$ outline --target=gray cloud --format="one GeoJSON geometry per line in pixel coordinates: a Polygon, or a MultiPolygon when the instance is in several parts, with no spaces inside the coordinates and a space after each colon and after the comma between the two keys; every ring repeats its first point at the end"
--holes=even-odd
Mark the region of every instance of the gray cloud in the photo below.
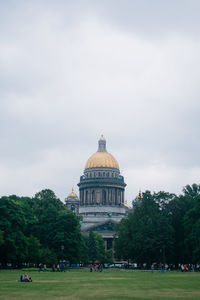
{"type": "Polygon", "coordinates": [[[197,16],[199,1],[150,1],[127,1],[74,1],[70,3],[63,1],[12,1],[0,5],[0,156],[0,181],[1,195],[14,193],[32,195],[43,188],[51,188],[62,200],[71,190],[72,185],[78,191],[76,186],[89,156],[97,150],[97,141],[101,133],[105,134],[108,149],[116,158],[127,183],[127,198],[129,202],[134,198],[140,188],[145,189],[158,190],[162,189],[179,193],[185,184],[199,181],[200,161],[199,157],[200,143],[198,138],[200,101],[199,103],[200,51],[199,22],[197,16]]]}

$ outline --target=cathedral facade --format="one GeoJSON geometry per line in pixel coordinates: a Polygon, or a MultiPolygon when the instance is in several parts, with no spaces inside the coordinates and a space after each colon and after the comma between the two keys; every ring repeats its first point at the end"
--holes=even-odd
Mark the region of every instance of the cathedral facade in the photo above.
{"type": "Polygon", "coordinates": [[[106,141],[102,134],[98,142],[98,150],[87,160],[83,174],[80,178],[80,182],[78,183],[79,191],[79,199],[73,190],[66,200],[66,206],[82,217],[82,222],[81,229],[83,234],[92,231],[100,233],[104,239],[107,249],[113,248],[113,240],[115,233],[115,225],[128,213],[129,209],[126,205],[124,199],[124,195],[126,184],[124,181],[124,177],[120,174],[119,166],[117,160],[106,150],[106,141]]]}

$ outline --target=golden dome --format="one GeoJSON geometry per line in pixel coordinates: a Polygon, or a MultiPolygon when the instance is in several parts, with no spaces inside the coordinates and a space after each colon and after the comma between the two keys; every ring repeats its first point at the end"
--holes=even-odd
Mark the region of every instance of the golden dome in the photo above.
{"type": "Polygon", "coordinates": [[[106,149],[106,141],[102,134],[99,140],[99,147],[98,151],[91,156],[88,160],[85,166],[85,169],[91,168],[102,167],[112,168],[119,169],[119,166],[117,161],[106,149]]]}
{"type": "Polygon", "coordinates": [[[73,188],[72,187],[72,192],[67,196],[70,197],[77,197],[76,193],[75,193],[73,188]]]}
{"type": "Polygon", "coordinates": [[[85,166],[85,169],[90,168],[103,167],[114,168],[119,169],[119,167],[118,163],[114,157],[109,153],[106,151],[98,151],[92,155],[88,160],[85,166]]]}

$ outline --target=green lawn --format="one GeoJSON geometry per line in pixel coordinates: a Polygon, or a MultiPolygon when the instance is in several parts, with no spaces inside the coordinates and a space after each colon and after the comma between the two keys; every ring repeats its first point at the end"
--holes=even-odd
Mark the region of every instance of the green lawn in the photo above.
{"type": "Polygon", "coordinates": [[[158,272],[151,273],[151,272],[130,271],[120,270],[116,271],[112,270],[105,270],[101,273],[91,273],[88,271],[71,270],[64,273],[60,273],[29,271],[28,275],[32,277],[33,283],[22,283],[17,281],[23,272],[19,270],[0,270],[0,299],[26,300],[37,299],[86,299],[117,299],[121,300],[126,299],[200,299],[200,273],[192,273],[171,272],[162,274],[158,272]]]}

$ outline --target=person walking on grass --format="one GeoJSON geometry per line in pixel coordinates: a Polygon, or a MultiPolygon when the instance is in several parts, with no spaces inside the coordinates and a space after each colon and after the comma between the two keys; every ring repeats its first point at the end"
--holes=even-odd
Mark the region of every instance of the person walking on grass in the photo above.
{"type": "Polygon", "coordinates": [[[89,267],[90,267],[90,272],[93,272],[93,267],[91,263],[89,267]]]}

